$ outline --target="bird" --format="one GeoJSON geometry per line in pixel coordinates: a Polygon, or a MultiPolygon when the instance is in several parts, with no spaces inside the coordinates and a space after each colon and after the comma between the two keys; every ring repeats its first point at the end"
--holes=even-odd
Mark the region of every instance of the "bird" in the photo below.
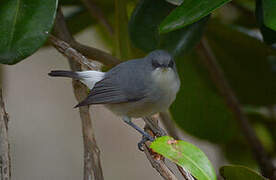
{"type": "Polygon", "coordinates": [[[161,112],[166,111],[174,101],[179,90],[180,86],[180,82],[174,59],[166,50],[154,50],[143,58],[128,60],[117,65],[106,72],[95,71],[91,70],[77,72],[61,70],[54,70],[49,73],[49,76],[60,77],[67,77],[79,80],[87,86],[91,90],[85,99],[74,107],[78,107],[98,104],[102,104],[104,105],[115,114],[122,117],[123,121],[135,129],[144,136],[143,137],[142,141],[138,143],[139,150],[143,142],[148,141],[154,141],[154,138],[144,131],[142,129],[132,122],[132,118],[137,118],[146,117],[161,112]]]}

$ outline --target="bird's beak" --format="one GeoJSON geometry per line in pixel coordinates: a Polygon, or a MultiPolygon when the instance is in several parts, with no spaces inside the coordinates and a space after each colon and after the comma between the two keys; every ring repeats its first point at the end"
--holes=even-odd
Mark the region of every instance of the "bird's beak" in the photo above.
{"type": "Polygon", "coordinates": [[[161,68],[162,72],[166,72],[170,69],[167,67],[163,67],[161,68]]]}

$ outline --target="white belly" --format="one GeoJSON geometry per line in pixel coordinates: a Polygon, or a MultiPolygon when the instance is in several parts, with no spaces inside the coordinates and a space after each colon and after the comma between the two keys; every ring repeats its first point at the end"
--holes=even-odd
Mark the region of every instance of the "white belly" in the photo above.
{"type": "Polygon", "coordinates": [[[161,110],[159,112],[167,110],[173,102],[175,100],[177,92],[179,91],[180,86],[180,82],[178,76],[174,71],[173,69],[169,68],[164,69],[160,68],[158,68],[152,73],[152,77],[154,84],[158,87],[158,91],[160,91],[161,97],[160,95],[159,102],[160,103],[158,103],[160,107],[157,107],[161,110]]]}

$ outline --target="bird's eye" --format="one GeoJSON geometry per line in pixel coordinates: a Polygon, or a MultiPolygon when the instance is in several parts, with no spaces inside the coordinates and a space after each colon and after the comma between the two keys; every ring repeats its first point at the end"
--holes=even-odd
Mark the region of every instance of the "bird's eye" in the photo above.
{"type": "Polygon", "coordinates": [[[156,68],[160,66],[158,63],[159,62],[153,61],[152,60],[152,64],[153,68],[156,68]]]}
{"type": "Polygon", "coordinates": [[[172,67],[171,68],[175,65],[174,64],[173,60],[171,60],[168,65],[168,67],[172,67]]]}

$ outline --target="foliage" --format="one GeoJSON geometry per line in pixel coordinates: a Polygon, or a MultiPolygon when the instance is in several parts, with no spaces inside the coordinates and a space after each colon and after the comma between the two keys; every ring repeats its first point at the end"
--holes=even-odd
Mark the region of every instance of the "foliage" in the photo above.
{"type": "MultiPolygon", "coordinates": [[[[191,135],[218,145],[229,162],[233,162],[256,168],[256,164],[249,147],[238,128],[233,116],[215,85],[202,60],[199,56],[197,46],[204,35],[225,76],[242,106],[252,108],[244,108],[250,119],[252,125],[271,156],[275,156],[276,152],[276,124],[275,117],[271,116],[269,109],[275,106],[276,98],[276,31],[276,4],[274,0],[214,0],[210,1],[202,0],[114,0],[95,0],[95,2],[109,21],[114,30],[114,35],[110,35],[103,25],[95,18],[90,18],[91,16],[80,0],[60,0],[58,4],[74,9],[65,17],[71,34],[76,34],[87,28],[95,28],[97,33],[117,57],[125,60],[142,56],[151,51],[159,48],[168,50],[175,58],[182,85],[176,100],[170,110],[177,125],[183,130],[191,135]]],[[[0,64],[14,64],[20,62],[43,46],[53,26],[58,2],[54,0],[1,0],[0,5],[0,64]]],[[[210,163],[203,153],[197,148],[185,142],[177,141],[184,147],[180,159],[188,156],[194,160],[199,157],[192,157],[192,153],[198,153],[202,155],[204,164],[208,164],[207,170],[203,167],[203,171],[208,171],[210,179],[214,179],[213,170],[210,170],[210,163]]],[[[231,166],[222,168],[221,173],[226,178],[233,178],[237,174],[248,179],[253,176],[261,178],[252,171],[242,167],[231,166]]],[[[152,148],[156,151],[176,162],[168,153],[173,153],[165,142],[168,137],[164,137],[153,143],[152,148]]],[[[186,161],[182,165],[192,172],[195,177],[200,177],[191,162],[186,161]]]]}
{"type": "Polygon", "coordinates": [[[164,136],[158,138],[152,143],[150,147],[156,152],[166,157],[182,167],[186,169],[196,178],[202,180],[216,180],[216,174],[211,164],[206,156],[200,149],[193,145],[189,143],[179,140],[175,140],[172,138],[168,136],[164,136]]]}
{"type": "Polygon", "coordinates": [[[224,166],[220,168],[220,174],[223,176],[225,180],[242,180],[246,179],[255,180],[265,180],[267,179],[263,177],[253,170],[250,169],[246,167],[242,166],[228,165],[230,166],[224,166]]]}

